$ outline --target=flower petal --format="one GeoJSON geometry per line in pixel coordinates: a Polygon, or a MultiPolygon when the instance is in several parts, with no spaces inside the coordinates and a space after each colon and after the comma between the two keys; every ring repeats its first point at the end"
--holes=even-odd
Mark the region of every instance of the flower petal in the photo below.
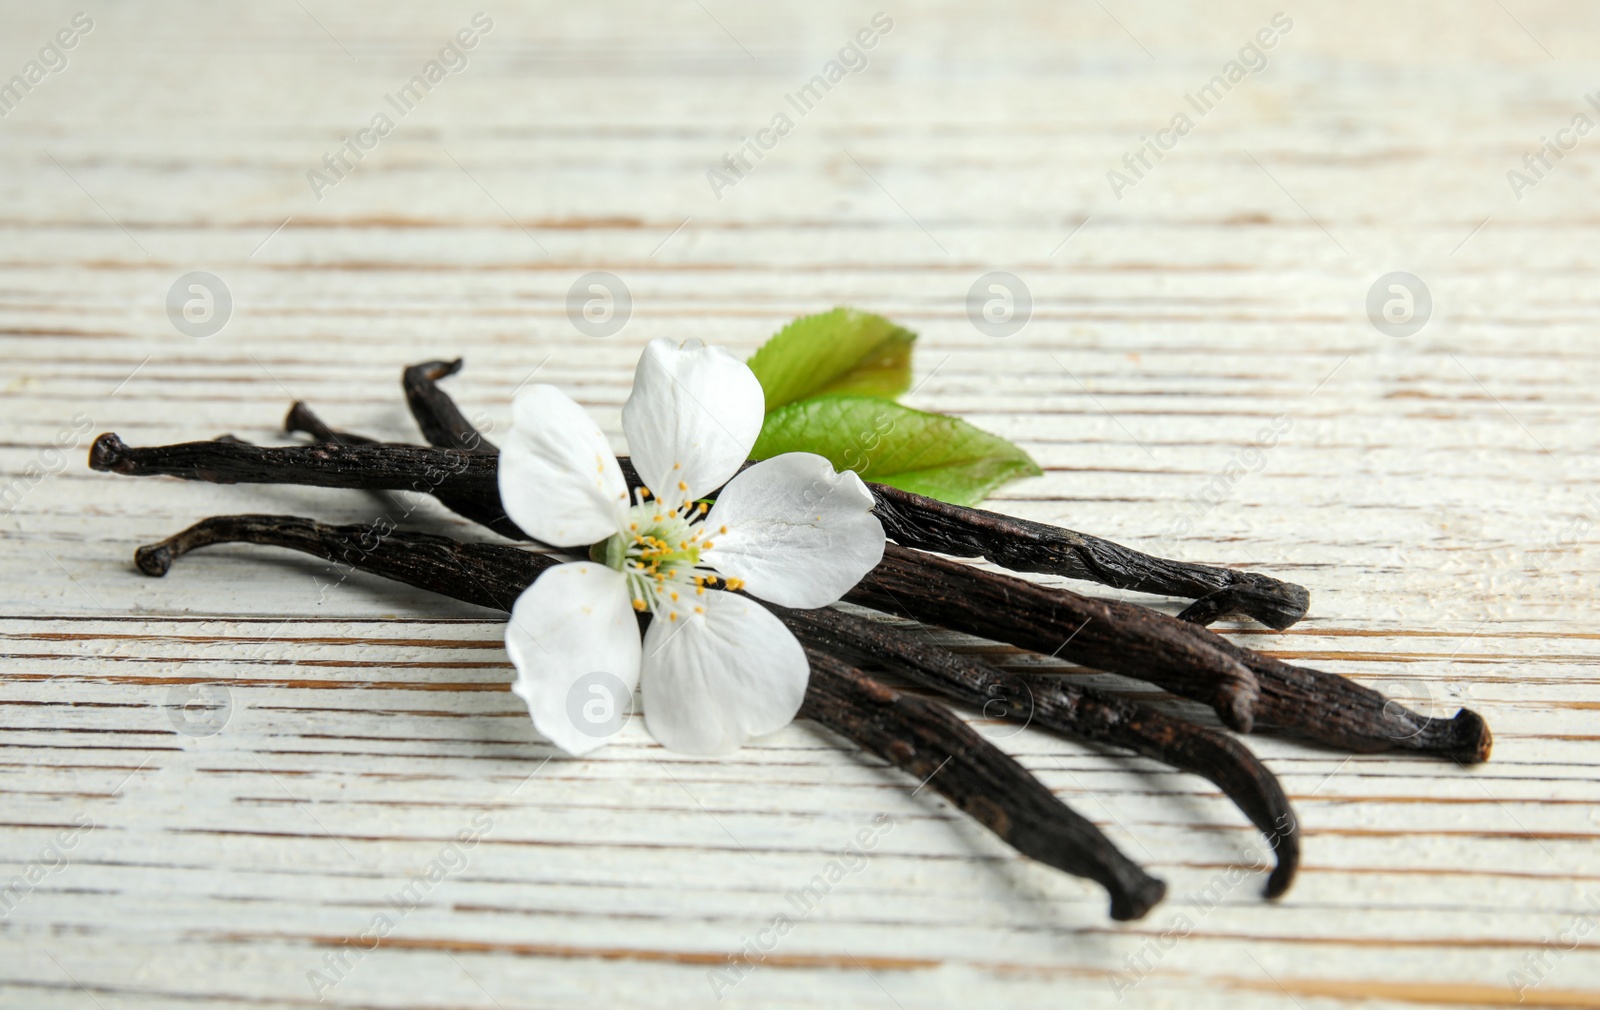
{"type": "Polygon", "coordinates": [[[673,508],[700,497],[725,483],[746,459],[759,434],[764,417],[764,392],[752,371],[721,347],[707,347],[692,339],[680,347],[663,337],[648,344],[637,366],[632,392],[623,409],[622,418],[632,460],[647,488],[673,508]]]}
{"type": "Polygon", "coordinates": [[[810,453],[786,453],[752,465],[727,484],[705,522],[713,548],[702,554],[703,561],[723,575],[742,579],[752,594],[782,606],[811,609],[835,602],[881,561],[886,538],[879,520],[871,511],[875,499],[854,471],[836,472],[826,458],[810,453]]]}
{"type": "Polygon", "coordinates": [[[705,613],[684,615],[672,622],[660,614],[647,629],[641,682],[646,724],[653,736],[668,749],[689,753],[714,755],[733,753],[750,737],[774,732],[791,723],[803,700],[810,673],[804,651],[788,629],[771,613],[749,597],[712,590],[700,597],[705,613]]]}
{"type": "Polygon", "coordinates": [[[511,434],[499,455],[498,480],[501,502],[510,518],[534,539],[553,546],[568,547],[597,543],[619,530],[619,513],[629,504],[626,484],[606,436],[585,410],[557,388],[547,385],[532,385],[515,398],[511,434]]]}
{"type": "Polygon", "coordinates": [[[595,562],[574,562],[547,570],[516,600],[506,632],[506,649],[519,674],[511,689],[526,702],[537,731],[569,754],[582,755],[606,743],[619,730],[630,708],[640,672],[641,643],[624,575],[595,562]]]}

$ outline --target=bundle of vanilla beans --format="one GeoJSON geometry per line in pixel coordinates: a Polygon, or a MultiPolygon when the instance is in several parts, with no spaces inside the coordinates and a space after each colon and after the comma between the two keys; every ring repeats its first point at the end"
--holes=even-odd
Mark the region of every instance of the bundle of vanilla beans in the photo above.
{"type": "MultiPolygon", "coordinates": [[[[1242,615],[1281,631],[1305,615],[1307,590],[1263,575],[1160,559],[1091,536],[869,484],[890,543],[880,564],[845,597],[848,602],[1151,683],[1211,707],[1224,725],[1243,734],[1266,729],[1348,752],[1411,750],[1467,763],[1487,760],[1492,738],[1481,716],[1464,708],[1449,720],[1424,716],[1338,675],[1288,664],[1232,643],[1205,626],[1226,615],[1242,615]],[[1062,575],[1125,590],[1193,599],[1177,618],[1127,602],[1101,600],[982,569],[940,555],[985,559],[1013,571],[1062,575]]],[[[884,671],[992,717],[1012,720],[1079,740],[1128,750],[1213,781],[1252,820],[1277,855],[1265,892],[1274,898],[1289,888],[1299,859],[1298,823],[1277,780],[1237,738],[1120,697],[1074,685],[1064,676],[1013,672],[934,644],[897,625],[834,608],[790,610],[767,604],[804,645],[812,670],[802,715],[848,738],[936,790],[1023,854],[1105,886],[1114,919],[1138,919],[1161,899],[1165,888],[1016,762],[941,704],[897,690],[865,671],[884,671]]],[[[330,429],[304,404],[293,405],[286,427],[314,439],[310,445],[266,448],[230,438],[146,448],[128,447],[114,434],[100,435],[89,452],[92,469],[128,475],[162,475],[220,483],[277,483],[431,494],[452,510],[511,540],[528,540],[501,508],[497,485],[497,454],[437,384],[462,365],[459,361],[413,365],[403,375],[404,394],[429,446],[389,443],[330,429]]],[[[291,516],[237,515],[210,518],[135,554],[140,570],[163,576],[177,556],[212,543],[252,543],[292,549],[469,602],[508,611],[519,594],[559,558],[506,543],[465,543],[437,535],[364,525],[335,526],[291,516]]],[[[639,480],[622,458],[630,485],[639,480]]]]}

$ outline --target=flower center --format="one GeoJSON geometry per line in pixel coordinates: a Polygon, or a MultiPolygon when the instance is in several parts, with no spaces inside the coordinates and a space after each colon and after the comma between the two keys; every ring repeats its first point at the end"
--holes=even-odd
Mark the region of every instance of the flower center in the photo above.
{"type": "Polygon", "coordinates": [[[701,522],[707,507],[692,502],[678,512],[656,500],[645,500],[631,507],[626,514],[625,529],[594,548],[592,557],[625,574],[634,609],[639,611],[664,612],[670,620],[677,620],[680,609],[702,612],[698,602],[693,599],[718,583],[718,577],[707,567],[701,567],[701,552],[715,545],[708,537],[710,531],[701,522]]]}

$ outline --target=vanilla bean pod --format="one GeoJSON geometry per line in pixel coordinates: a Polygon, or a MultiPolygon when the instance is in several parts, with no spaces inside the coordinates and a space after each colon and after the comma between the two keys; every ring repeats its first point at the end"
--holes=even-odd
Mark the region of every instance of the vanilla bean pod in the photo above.
{"type": "MultiPolygon", "coordinates": [[[[1212,706],[1227,724],[1247,732],[1258,713],[1276,729],[1336,747],[1367,753],[1396,748],[1438,753],[1465,761],[1485,760],[1490,736],[1480,717],[1465,708],[1452,720],[1429,719],[1343,677],[1276,661],[1233,644],[1202,627],[1129,604],[1097,600],[891,545],[882,564],[856,587],[846,599],[1152,682],[1212,706]]],[[[268,447],[211,441],[132,449],[110,433],[100,436],[90,449],[91,468],[130,475],[168,475],[220,483],[284,483],[376,490],[413,490],[442,497],[477,500],[487,508],[498,506],[497,456],[482,452],[389,444],[268,447]]]]}
{"type": "Polygon", "coordinates": [[[1264,575],[1155,557],[1091,535],[974,508],[957,506],[881,484],[868,484],[877,500],[874,510],[890,539],[904,546],[961,557],[981,557],[1012,571],[1059,575],[1098,583],[1115,589],[1181,597],[1195,600],[1178,618],[1204,626],[1232,613],[1241,613],[1275,630],[1285,630],[1306,615],[1310,593],[1303,587],[1264,575]]]}
{"type": "Polygon", "coordinates": [[[410,411],[429,445],[494,453],[498,450],[465,416],[451,397],[438,386],[438,380],[457,373],[463,365],[463,359],[458,358],[451,362],[433,361],[407,367],[402,374],[402,386],[410,411]]]}
{"type": "Polygon", "coordinates": [[[286,432],[307,434],[319,442],[336,442],[349,445],[365,445],[378,444],[379,440],[347,432],[335,431],[313,412],[309,406],[300,401],[294,401],[285,419],[284,426],[286,432]]]}
{"type": "Polygon", "coordinates": [[[265,545],[297,550],[352,569],[367,572],[489,608],[509,612],[517,597],[545,570],[558,563],[551,556],[524,549],[502,545],[459,542],[443,536],[395,529],[389,523],[332,525],[296,516],[248,514],[213,517],[195,524],[160,542],[137,548],[134,563],[146,576],[164,577],[175,559],[204,546],[236,543],[265,545]]]}
{"type": "Polygon", "coordinates": [[[1036,585],[890,543],[881,562],[844,596],[845,600],[928,623],[1000,641],[1095,668],[1134,677],[1211,706],[1225,724],[1243,733],[1252,731],[1261,693],[1260,681],[1243,663],[1216,646],[1217,637],[1205,630],[1132,604],[1094,599],[1058,590],[1041,607],[1029,606],[1037,598],[1015,592],[1012,584],[1031,587],[1036,585]],[[1055,636],[1061,627],[1068,627],[1068,634],[1055,636]]]}
{"type": "MultiPolygon", "coordinates": [[[[1127,858],[1091,823],[1070,809],[1024,768],[943,707],[889,688],[839,658],[804,625],[790,624],[806,648],[812,674],[800,715],[825,725],[924,782],[1020,852],[1052,867],[1099,882],[1109,892],[1113,919],[1139,919],[1164,895],[1164,885],[1127,858]]],[[[454,598],[508,612],[517,596],[558,559],[507,545],[465,544],[440,536],[353,525],[331,526],[295,516],[241,515],[209,518],[159,543],[138,548],[135,563],[145,575],[164,576],[176,558],[196,548],[221,543],[251,543],[296,550],[454,598]]]]}
{"type": "MultiPolygon", "coordinates": [[[[436,498],[448,508],[464,518],[484,526],[509,539],[528,541],[532,539],[513,522],[502,507],[497,496],[492,505],[473,498],[435,494],[436,498]]],[[[382,444],[376,439],[331,428],[303,401],[295,401],[285,418],[285,432],[309,434],[320,443],[334,443],[342,445],[375,445],[382,444]]]]}
{"type": "Polygon", "coordinates": [[[1054,867],[1099,882],[1111,895],[1111,917],[1118,920],[1140,919],[1165,893],[1164,884],[1127,859],[1093,824],[1071,810],[1033,776],[943,706],[896,691],[872,679],[826,652],[807,646],[812,678],[800,714],[830,727],[931,785],[968,814],[1022,853],[1054,867]]]}
{"type": "Polygon", "coordinates": [[[282,483],[361,490],[382,490],[474,498],[486,502],[499,497],[496,485],[497,456],[395,443],[351,444],[328,442],[303,446],[261,446],[244,442],[216,440],[137,448],[127,446],[117,435],[109,433],[99,436],[90,449],[89,466],[96,470],[136,476],[165,475],[213,483],[282,483]]]}
{"type": "MultiPolygon", "coordinates": [[[[905,546],[962,557],[983,557],[1009,570],[1060,575],[1095,582],[1117,589],[1175,596],[1196,600],[1179,618],[1206,625],[1231,613],[1242,613],[1275,630],[1287,628],[1306,615],[1310,593],[1303,587],[1260,574],[1158,558],[1091,535],[974,508],[958,506],[870,481],[867,485],[876,499],[875,511],[890,539],[905,546]]],[[[410,410],[430,445],[484,452],[495,451],[437,382],[459,371],[463,361],[425,363],[406,368],[401,381],[410,410]]],[[[630,471],[630,485],[639,483],[630,471]]]]}

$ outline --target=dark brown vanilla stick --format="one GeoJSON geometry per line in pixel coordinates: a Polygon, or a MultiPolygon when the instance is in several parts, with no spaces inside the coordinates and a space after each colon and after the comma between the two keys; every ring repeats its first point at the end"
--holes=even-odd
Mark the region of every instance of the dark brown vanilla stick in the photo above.
{"type": "MultiPolygon", "coordinates": [[[[496,499],[492,506],[471,498],[435,495],[439,501],[462,517],[478,523],[509,539],[528,541],[532,540],[509,517],[496,499]]],[[[303,402],[297,400],[292,406],[285,420],[285,431],[292,433],[298,432],[308,434],[322,443],[335,443],[343,445],[378,445],[378,440],[347,432],[332,429],[303,402]]]]}
{"type": "Polygon", "coordinates": [[[460,410],[452,398],[438,386],[438,380],[456,373],[462,368],[463,360],[459,358],[451,362],[433,361],[407,367],[402,374],[402,386],[411,412],[429,445],[492,453],[497,451],[496,446],[485,438],[460,410]]]}
{"type": "MultiPolygon", "coordinates": [[[[1093,824],[1072,811],[1025,769],[944,708],[881,684],[808,639],[804,627],[795,627],[811,665],[811,681],[800,713],[845,736],[929,785],[1020,852],[1063,871],[1095,880],[1108,890],[1114,919],[1139,919],[1164,895],[1164,885],[1125,857],[1093,824]]],[[[159,543],[138,548],[135,557],[139,569],[150,576],[165,575],[176,558],[196,548],[219,543],[252,543],[292,549],[469,602],[503,610],[556,559],[505,545],[465,544],[435,535],[392,531],[376,536],[370,526],[332,526],[297,517],[245,515],[209,518],[159,543]]]]}
{"type": "Polygon", "coordinates": [[[307,405],[297,400],[291,407],[285,419],[284,426],[286,432],[295,433],[304,433],[312,436],[317,442],[336,442],[349,445],[378,444],[379,440],[346,432],[336,431],[326,424],[307,405]]]}
{"type": "Polygon", "coordinates": [[[106,433],[91,446],[89,461],[91,469],[136,476],[165,475],[214,483],[293,483],[321,487],[410,492],[497,501],[497,456],[392,443],[352,444],[329,442],[306,446],[266,447],[243,442],[205,441],[144,448],[130,448],[114,434],[106,433]]]}
{"type": "MultiPolygon", "coordinates": [[[[875,510],[889,538],[902,545],[963,557],[982,557],[1013,571],[1055,574],[1099,583],[1113,588],[1194,599],[1195,603],[1178,616],[1193,623],[1208,624],[1232,613],[1241,613],[1280,631],[1304,617],[1310,603],[1307,589],[1259,574],[1157,558],[1090,535],[983,510],[958,506],[880,484],[867,484],[877,500],[875,510]]],[[[437,381],[461,370],[462,359],[451,362],[429,362],[407,368],[401,379],[409,407],[430,446],[494,452],[437,381]]],[[[445,503],[460,512],[454,502],[445,503]]]]}
{"type": "Polygon", "coordinates": [[[1111,917],[1120,921],[1141,918],[1165,893],[1165,885],[1128,860],[1093,824],[1075,813],[1028,772],[944,707],[898,692],[870,678],[830,654],[807,645],[812,677],[800,714],[834,729],[928,784],[1023,854],[1062,870],[1097,881],[1111,894],[1111,917]]]}
{"type": "Polygon", "coordinates": [[[142,573],[156,578],[167,574],[174,560],[195,549],[216,544],[258,544],[293,549],[354,570],[369,572],[482,606],[509,612],[517,597],[544,571],[559,561],[546,554],[504,545],[464,543],[437,535],[397,530],[385,525],[330,525],[294,516],[248,514],[216,517],[202,521],[161,542],[137,548],[134,561],[142,573]]]}
{"type": "Polygon", "coordinates": [[[1256,677],[1239,677],[1233,666],[1217,664],[1217,635],[1134,604],[1093,599],[984,571],[964,563],[889,544],[882,563],[845,595],[844,600],[1080,663],[1084,665],[1141,679],[1210,705],[1226,724],[1244,733],[1252,730],[1261,687],[1256,677]],[[1047,642],[1063,626],[1069,631],[1047,642]],[[1017,591],[1022,586],[1041,591],[1017,591]]]}
{"type": "Polygon", "coordinates": [[[1211,780],[1235,801],[1265,836],[1277,855],[1278,865],[1269,879],[1265,894],[1275,898],[1284,893],[1292,882],[1299,860],[1298,823],[1276,777],[1242,744],[1226,735],[1175,719],[1138,703],[1072,685],[1059,676],[1025,675],[1005,672],[979,659],[941,648],[894,628],[835,609],[793,610],[765,604],[806,642],[866,664],[872,664],[982,710],[985,715],[1039,727],[1074,738],[1124,748],[1211,780]]]}
{"type": "Polygon", "coordinates": [[[870,485],[877,502],[875,509],[889,537],[900,545],[962,557],[982,557],[1012,571],[1053,574],[1089,581],[1124,590],[1183,597],[1196,600],[1179,618],[1204,625],[1238,612],[1276,630],[1285,629],[1304,617],[1309,605],[1309,592],[1303,587],[1258,574],[1158,558],[1094,536],[979,509],[957,506],[880,484],[870,485]]]}
{"type": "MultiPolygon", "coordinates": [[[[885,583],[883,565],[852,591],[884,609],[1151,682],[1212,706],[1224,721],[1244,731],[1252,726],[1259,694],[1263,718],[1279,730],[1339,748],[1367,752],[1399,748],[1439,753],[1466,762],[1486,759],[1490,742],[1487,728],[1477,714],[1464,709],[1452,720],[1426,718],[1342,677],[1279,662],[1237,646],[1199,626],[1128,604],[1100,601],[893,546],[888,553],[902,558],[894,578],[885,583]],[[1270,700],[1262,690],[1262,680],[1271,680],[1270,700]]],[[[215,482],[283,483],[376,490],[410,490],[497,505],[496,457],[467,451],[393,445],[325,445],[275,448],[211,441],[134,449],[110,433],[97,438],[89,454],[92,468],[132,475],[169,475],[215,482]]]]}

